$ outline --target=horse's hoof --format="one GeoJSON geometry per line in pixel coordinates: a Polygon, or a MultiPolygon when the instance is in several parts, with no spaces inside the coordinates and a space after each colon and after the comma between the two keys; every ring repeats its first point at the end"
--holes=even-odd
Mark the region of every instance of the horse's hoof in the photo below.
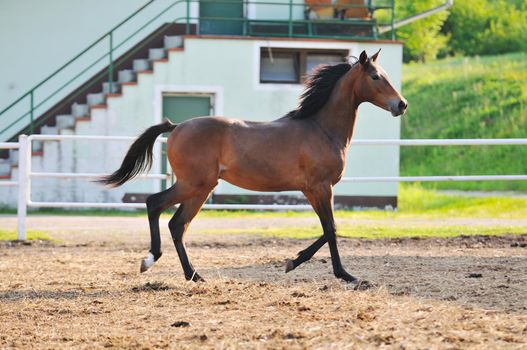
{"type": "Polygon", "coordinates": [[[287,273],[294,269],[295,269],[294,262],[293,260],[289,259],[288,260],[287,258],[286,263],[285,273],[287,273]]]}
{"type": "Polygon", "coordinates": [[[205,279],[200,276],[201,275],[195,274],[192,280],[197,283],[205,282],[205,279]]]}
{"type": "Polygon", "coordinates": [[[346,282],[355,284],[358,283],[359,280],[355,277],[345,271],[341,271],[343,272],[337,272],[335,273],[335,277],[341,279],[346,282]]]}
{"type": "Polygon", "coordinates": [[[197,272],[193,272],[195,273],[189,278],[190,277],[186,277],[186,280],[188,281],[192,280],[191,281],[198,283],[196,282],[205,282],[205,281],[197,272]]]}
{"type": "Polygon", "coordinates": [[[375,287],[376,286],[372,283],[366,280],[355,280],[357,281],[353,282],[355,285],[353,289],[357,291],[363,291],[371,289],[375,287]]]}
{"type": "Polygon", "coordinates": [[[150,252],[146,258],[142,260],[140,270],[141,273],[146,272],[149,268],[153,266],[155,262],[154,255],[151,253],[150,252]]]}

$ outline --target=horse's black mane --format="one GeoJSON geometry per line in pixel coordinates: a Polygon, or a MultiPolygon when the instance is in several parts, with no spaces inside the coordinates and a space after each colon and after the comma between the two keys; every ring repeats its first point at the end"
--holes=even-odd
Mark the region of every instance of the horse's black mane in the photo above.
{"type": "Polygon", "coordinates": [[[303,119],[311,117],[319,111],[327,102],[338,80],[352,68],[357,62],[352,64],[348,63],[344,63],[333,65],[320,65],[308,78],[306,82],[306,87],[300,98],[300,102],[298,108],[289,112],[286,116],[295,119],[303,119]]]}

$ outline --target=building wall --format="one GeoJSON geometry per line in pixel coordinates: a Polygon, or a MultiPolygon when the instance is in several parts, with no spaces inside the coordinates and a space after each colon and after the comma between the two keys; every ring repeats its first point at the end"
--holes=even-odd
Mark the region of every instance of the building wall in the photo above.
{"type": "MultiPolygon", "coordinates": [[[[259,84],[259,56],[261,47],[293,47],[302,48],[349,49],[351,55],[358,56],[363,48],[371,54],[382,47],[382,52],[379,61],[393,80],[395,87],[400,89],[402,62],[401,44],[359,43],[348,43],[325,41],[281,41],[219,40],[187,40],[185,44],[185,53],[171,59],[167,69],[168,79],[178,81],[178,85],[222,86],[224,90],[225,115],[236,118],[265,121],[276,119],[282,116],[295,107],[303,87],[299,85],[271,84],[259,84]]],[[[399,147],[395,146],[376,146],[372,147],[360,146],[352,146],[348,155],[348,165],[346,176],[398,176],[399,147]]],[[[399,138],[400,120],[392,117],[389,113],[369,104],[360,106],[355,138],[399,138]]],[[[354,196],[397,196],[397,183],[376,183],[348,184],[340,183],[336,189],[336,194],[354,196]]],[[[223,182],[218,189],[218,193],[249,193],[223,182]]]]}
{"type": "MultiPolygon", "coordinates": [[[[0,46],[2,50],[0,57],[0,111],[6,107],[67,62],[142,6],[148,2],[147,0],[55,0],[51,1],[29,0],[0,0],[0,46]]],[[[39,88],[34,96],[37,104],[90,64],[108,52],[109,39],[105,39],[91,49],[79,59],[74,62],[61,73],[39,88]]],[[[143,11],[116,31],[114,37],[114,44],[118,44],[172,3],[172,1],[158,0],[151,4],[143,11]]],[[[164,23],[171,21],[186,14],[186,4],[180,3],[155,20],[136,36],[123,45],[114,55],[118,56],[164,23]]],[[[109,63],[105,59],[69,85],[48,103],[37,110],[36,114],[42,113],[60,99],[109,63]]],[[[30,98],[26,98],[8,113],[0,117],[0,131],[11,122],[28,111],[30,98]]],[[[28,116],[10,132],[15,132],[29,123],[28,116]]],[[[198,7],[194,5],[191,9],[191,16],[197,17],[198,7]]],[[[0,135],[0,141],[13,135],[0,135]]]]}
{"type": "MultiPolygon", "coordinates": [[[[355,57],[364,49],[370,54],[382,47],[382,52],[378,60],[390,76],[396,88],[400,89],[402,57],[402,46],[396,43],[368,43],[325,41],[308,41],[211,39],[192,37],[186,39],[184,51],[170,52],[169,62],[156,62],[153,74],[140,74],[137,86],[123,86],[123,96],[109,99],[107,110],[97,109],[92,111],[92,121],[77,123],[76,133],[82,135],[123,135],[136,136],[146,128],[162,121],[161,104],[162,94],[170,92],[185,93],[209,93],[215,96],[214,106],[217,114],[240,119],[259,121],[269,121],[279,118],[296,107],[303,86],[294,84],[259,84],[259,60],[261,47],[281,47],[346,49],[355,57]]],[[[111,172],[120,165],[129,143],[117,142],[110,143],[96,142],[44,142],[44,157],[33,161],[33,171],[111,172]]],[[[96,184],[83,180],[38,179],[33,181],[34,189],[33,200],[57,201],[120,202],[125,193],[149,193],[160,190],[160,182],[155,180],[137,180],[117,189],[107,190],[96,184]]],[[[356,146],[352,145],[347,157],[348,165],[345,176],[399,176],[399,146],[356,146]]],[[[360,106],[354,139],[387,138],[399,139],[400,119],[391,117],[390,113],[367,103],[360,106]]],[[[336,186],[335,194],[349,196],[397,196],[397,183],[341,183],[336,186]]],[[[222,181],[217,189],[217,194],[253,194],[222,181]]],[[[160,172],[160,151],[157,150],[154,172],[160,172]]]]}
{"type": "Polygon", "coordinates": [[[0,0],[0,44],[3,53],[0,57],[0,108],[14,100],[35,85],[110,29],[117,23],[125,18],[144,3],[144,0],[115,0],[111,1],[97,0],[55,0],[51,2],[35,0],[0,0]]]}
{"type": "MultiPolygon", "coordinates": [[[[259,56],[261,47],[281,47],[345,49],[357,57],[363,48],[371,54],[382,46],[380,62],[391,76],[396,87],[400,88],[402,48],[399,43],[365,43],[324,40],[253,40],[207,39],[194,37],[186,39],[184,52],[171,52],[169,63],[156,63],[154,74],[140,75],[138,86],[124,86],[122,97],[109,98],[107,110],[92,110],[91,121],[79,121],[74,133],[100,135],[137,135],[147,127],[160,121],[162,117],[160,105],[163,92],[209,93],[215,96],[215,112],[229,117],[266,121],[279,118],[295,107],[302,89],[301,85],[259,84],[259,56]]],[[[21,95],[145,3],[147,0],[75,0],[55,0],[51,3],[34,0],[0,0],[0,47],[4,48],[0,57],[0,110],[21,95]]],[[[44,142],[44,157],[34,157],[33,171],[109,172],[118,167],[129,144],[121,142],[107,143],[67,142],[44,142]]],[[[33,200],[74,201],[120,201],[126,192],[152,192],[160,189],[159,181],[138,180],[121,188],[108,191],[95,184],[81,180],[34,179],[33,184],[33,200]]],[[[398,176],[399,148],[394,146],[358,147],[351,145],[346,176],[398,176]]],[[[400,121],[370,104],[360,106],[355,138],[399,138],[400,121]]],[[[336,195],[397,196],[397,184],[365,184],[337,184],[336,195]]],[[[67,72],[39,90],[35,99],[39,100],[108,49],[108,41],[98,45],[82,60],[72,65],[67,72]]],[[[115,41],[119,41],[167,6],[169,2],[162,0],[155,3],[116,34],[115,41]]],[[[287,19],[290,10],[275,11],[265,4],[249,5],[245,10],[250,19],[287,19]]],[[[185,6],[181,3],[145,30],[146,35],[161,24],[186,14],[185,6]]],[[[16,204],[16,189],[1,187],[0,192],[0,204],[16,204]]],[[[217,193],[228,194],[251,193],[221,182],[217,193]]],[[[292,8],[293,19],[303,19],[303,10],[301,6],[292,8]]],[[[82,77],[64,90],[64,95],[86,79],[82,77]]],[[[14,115],[27,109],[29,101],[25,101],[14,111],[14,115]]],[[[191,17],[197,17],[199,10],[197,3],[191,7],[191,17]]],[[[0,130],[9,119],[1,118],[0,130]]],[[[155,163],[154,172],[159,170],[159,160],[155,163]]],[[[286,4],[288,0],[276,0],[286,4]]],[[[66,129],[61,133],[72,133],[66,129]]],[[[13,174],[16,179],[16,167],[13,174]]]]}
{"type": "MultiPolygon", "coordinates": [[[[147,0],[53,0],[53,2],[37,0],[0,0],[0,46],[2,50],[0,57],[0,110],[19,97],[45,78],[147,2],[147,0]]],[[[141,25],[172,3],[172,1],[158,0],[143,11],[133,20],[116,32],[115,42],[128,36],[141,25]]],[[[274,6],[256,3],[266,1],[256,0],[255,3],[247,6],[246,12],[251,19],[286,19],[289,15],[289,6],[274,6]]],[[[86,63],[99,57],[108,47],[108,40],[95,47],[86,58],[72,65],[70,72],[76,72],[85,67],[86,63]]],[[[152,28],[186,15],[186,5],[183,3],[176,6],[153,23],[152,28]]],[[[303,6],[293,6],[293,19],[303,19],[303,6]]],[[[199,3],[193,3],[191,7],[191,17],[197,17],[199,12],[199,3]]],[[[40,97],[51,91],[51,87],[43,86],[39,93],[40,97]]],[[[290,0],[273,0],[274,2],[288,4],[290,0]]],[[[65,81],[65,77],[58,77],[57,83],[65,81]]],[[[295,0],[295,4],[303,4],[302,0],[295,0]]],[[[30,103],[26,100],[25,109],[30,103]]],[[[134,39],[131,44],[138,41],[134,39]]]]}

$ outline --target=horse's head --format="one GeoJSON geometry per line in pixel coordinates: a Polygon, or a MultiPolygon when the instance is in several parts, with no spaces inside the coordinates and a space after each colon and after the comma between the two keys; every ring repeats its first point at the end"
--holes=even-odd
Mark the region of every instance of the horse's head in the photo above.
{"type": "Polygon", "coordinates": [[[399,116],[404,114],[408,106],[406,100],[392,85],[386,72],[376,63],[380,50],[369,58],[364,50],[359,57],[359,67],[361,75],[357,81],[361,83],[356,84],[356,95],[359,97],[360,101],[372,103],[379,107],[391,112],[394,117],[399,116]]]}

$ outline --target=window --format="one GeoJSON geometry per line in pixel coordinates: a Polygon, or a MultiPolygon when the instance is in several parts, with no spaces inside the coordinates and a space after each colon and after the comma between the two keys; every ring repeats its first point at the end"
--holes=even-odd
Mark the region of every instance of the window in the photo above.
{"type": "Polygon", "coordinates": [[[275,54],[263,53],[261,57],[260,80],[263,83],[299,83],[299,57],[298,53],[292,52],[276,52],[275,54]]]}
{"type": "Polygon", "coordinates": [[[266,47],[261,49],[260,56],[260,83],[267,83],[290,84],[300,84],[305,80],[305,76],[311,74],[314,68],[321,64],[335,64],[345,62],[349,52],[345,50],[320,50],[298,49],[293,49],[271,48],[266,47]]]}

